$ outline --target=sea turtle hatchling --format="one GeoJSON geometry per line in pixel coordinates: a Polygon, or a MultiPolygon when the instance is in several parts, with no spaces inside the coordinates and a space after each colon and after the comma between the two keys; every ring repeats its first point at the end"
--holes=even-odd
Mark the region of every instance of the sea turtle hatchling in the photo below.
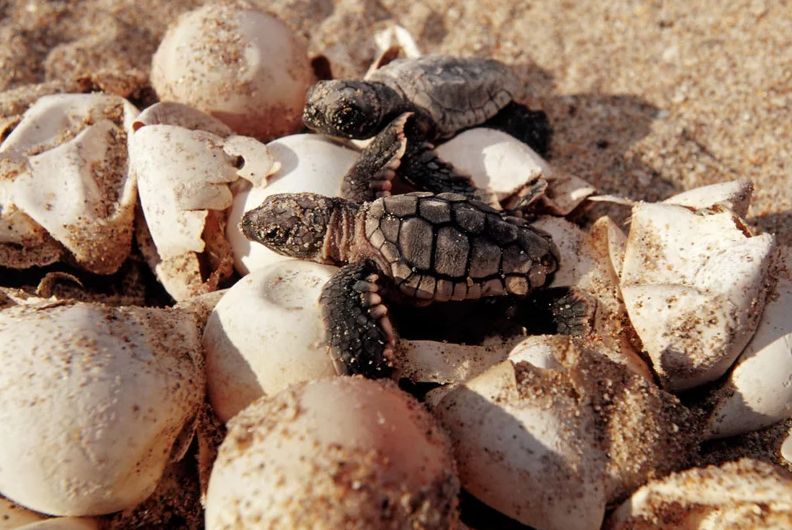
{"type": "Polygon", "coordinates": [[[397,59],[376,70],[364,80],[334,80],[317,82],[309,91],[302,119],[306,126],[321,133],[350,138],[376,138],[363,151],[359,160],[345,177],[342,196],[360,202],[388,195],[393,177],[397,174],[416,188],[433,192],[455,191],[476,199],[489,199],[466,177],[434,155],[432,141],[452,136],[458,131],[481,124],[505,130],[544,155],[548,147],[551,130],[544,112],[530,110],[514,101],[524,92],[520,82],[508,66],[493,59],[427,56],[413,59],[397,59]]]}
{"type": "Polygon", "coordinates": [[[532,227],[522,219],[512,218],[484,204],[454,193],[417,192],[388,197],[361,204],[310,193],[279,194],[270,196],[257,208],[244,214],[241,226],[246,237],[284,255],[342,266],[323,288],[320,301],[331,355],[337,371],[342,374],[358,373],[375,377],[388,376],[392,367],[394,334],[382,296],[403,296],[420,304],[435,301],[457,301],[507,295],[524,297],[547,284],[559,265],[558,251],[550,236],[532,227]]]}

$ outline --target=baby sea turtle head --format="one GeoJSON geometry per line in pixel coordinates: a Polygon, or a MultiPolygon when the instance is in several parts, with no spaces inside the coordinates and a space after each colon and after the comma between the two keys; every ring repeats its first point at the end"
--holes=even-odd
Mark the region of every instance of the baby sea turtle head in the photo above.
{"type": "Polygon", "coordinates": [[[348,81],[333,80],[317,82],[309,91],[303,114],[303,122],[308,128],[330,135],[361,139],[372,137],[379,131],[384,120],[384,106],[381,98],[382,88],[375,84],[362,81],[348,81]]]}
{"type": "Polygon", "coordinates": [[[318,261],[324,260],[322,252],[326,234],[331,224],[331,218],[339,200],[312,193],[285,193],[272,195],[266,198],[260,206],[246,213],[241,220],[241,230],[249,240],[258,242],[279,253],[287,256],[318,261]]]}

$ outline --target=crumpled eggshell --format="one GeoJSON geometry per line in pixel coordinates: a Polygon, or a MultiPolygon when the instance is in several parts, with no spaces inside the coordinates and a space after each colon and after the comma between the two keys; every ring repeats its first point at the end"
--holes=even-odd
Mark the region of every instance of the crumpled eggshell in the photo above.
{"type": "Polygon", "coordinates": [[[792,478],[785,470],[757,460],[744,459],[717,467],[693,468],[649,483],[638,490],[612,514],[604,528],[608,530],[648,529],[669,530],[732,530],[787,529],[792,527],[792,478]]]}
{"type": "Polygon", "coordinates": [[[99,515],[134,507],[152,492],[172,454],[173,443],[203,402],[204,374],[197,331],[193,316],[174,310],[135,307],[117,308],[96,304],[51,302],[10,307],[0,311],[0,355],[4,368],[0,373],[0,419],[4,434],[0,439],[0,492],[17,503],[43,513],[72,516],[99,515]]]}
{"type": "Polygon", "coordinates": [[[419,528],[427,530],[455,530],[458,525],[457,497],[459,485],[448,439],[418,402],[390,381],[347,377],[339,377],[295,385],[270,398],[260,398],[229,422],[228,434],[222,444],[210,478],[206,504],[206,530],[226,528],[250,529],[267,528],[317,528],[361,530],[384,528],[419,528]]]}
{"type": "Polygon", "coordinates": [[[763,308],[767,291],[766,278],[771,255],[774,250],[774,237],[768,234],[753,236],[734,213],[718,205],[714,209],[694,211],[677,205],[640,203],[634,206],[621,277],[621,289],[630,319],[663,384],[671,390],[684,390],[712,381],[725,373],[753,335],[763,308]]]}
{"type": "Polygon", "coordinates": [[[232,135],[233,131],[221,121],[195,108],[176,102],[166,101],[156,103],[143,110],[136,118],[132,124],[133,132],[146,125],[172,125],[191,130],[202,130],[224,138],[232,135]]]}
{"type": "Polygon", "coordinates": [[[593,325],[593,334],[589,338],[593,346],[614,361],[627,366],[634,372],[642,375],[648,380],[652,380],[652,376],[646,364],[633,346],[629,336],[633,333],[626,323],[627,316],[619,286],[619,280],[612,265],[613,239],[619,239],[620,229],[607,217],[600,218],[585,232],[578,226],[562,218],[542,215],[533,225],[551,236],[559,251],[560,264],[549,287],[574,287],[592,296],[596,303],[593,325]]]}
{"type": "Polygon", "coordinates": [[[203,342],[206,353],[208,392],[214,411],[222,421],[227,421],[254,400],[263,395],[272,395],[294,383],[336,375],[325,342],[319,300],[322,288],[338,268],[305,261],[291,259],[274,263],[247,276],[232,286],[211,312],[204,331],[203,342]]]}
{"type": "Polygon", "coordinates": [[[547,162],[527,145],[508,134],[497,130],[479,127],[464,131],[435,149],[435,153],[442,159],[454,165],[461,173],[469,175],[477,187],[490,189],[502,203],[518,195],[541,180],[547,181],[547,188],[540,201],[546,211],[555,215],[566,215],[596,191],[591,185],[579,178],[553,170],[547,162]]]}
{"type": "Polygon", "coordinates": [[[740,356],[726,383],[714,395],[715,406],[710,417],[708,438],[728,437],[764,428],[792,415],[792,250],[784,247],[777,272],[777,281],[774,291],[770,294],[755,334],[740,356]]]}
{"type": "Polygon", "coordinates": [[[2,180],[8,181],[0,191],[0,217],[13,228],[5,230],[0,243],[26,243],[36,236],[31,220],[70,252],[74,261],[87,271],[100,274],[110,274],[118,269],[130,252],[136,193],[135,179],[127,174],[126,134],[138,110],[121,97],[98,94],[60,94],[42,97],[26,111],[20,123],[0,146],[0,158],[4,159],[2,180]]]}
{"type": "Polygon", "coordinates": [[[579,406],[569,382],[560,375],[522,363],[505,361],[447,392],[433,408],[433,412],[451,438],[463,487],[480,500],[521,523],[549,530],[599,529],[603,519],[606,501],[604,472],[605,454],[596,439],[595,418],[591,409],[579,406]]]}
{"type": "Polygon", "coordinates": [[[239,191],[234,197],[233,204],[228,217],[226,236],[232,247],[236,269],[239,273],[244,275],[251,271],[285,259],[285,257],[260,244],[253,244],[244,236],[238,226],[244,213],[259,206],[267,196],[278,193],[312,192],[328,196],[339,196],[342,179],[359,155],[355,151],[341,146],[318,134],[301,134],[284,137],[269,143],[267,147],[273,158],[280,166],[278,170],[270,176],[265,187],[255,186],[239,191]]]}
{"type": "Polygon", "coordinates": [[[308,59],[306,45],[280,20],[259,10],[230,3],[213,3],[183,14],[170,26],[152,59],[151,81],[160,99],[184,103],[218,118],[239,134],[267,139],[295,132],[302,126],[301,115],[307,89],[314,79],[308,59]]]}
{"type": "Polygon", "coordinates": [[[221,137],[206,131],[192,130],[169,124],[138,126],[130,138],[129,147],[132,173],[137,175],[141,207],[154,249],[144,247],[143,252],[171,296],[178,300],[216,288],[216,284],[231,273],[230,247],[222,236],[225,229],[224,210],[231,206],[233,197],[229,185],[241,177],[260,184],[278,165],[270,155],[265,145],[252,138],[239,136],[221,137]],[[202,277],[198,254],[214,255],[216,264],[208,278],[202,277]]]}
{"type": "Polygon", "coordinates": [[[665,200],[664,203],[681,205],[696,209],[706,209],[718,204],[722,204],[742,218],[746,218],[754,186],[750,179],[739,179],[737,180],[698,187],[672,196],[665,200]]]}

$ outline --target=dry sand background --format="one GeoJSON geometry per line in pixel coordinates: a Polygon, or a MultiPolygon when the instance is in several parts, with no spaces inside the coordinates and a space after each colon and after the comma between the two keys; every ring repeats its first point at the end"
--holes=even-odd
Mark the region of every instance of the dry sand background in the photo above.
{"type": "MultiPolygon", "coordinates": [[[[312,53],[326,52],[331,59],[349,55],[349,61],[336,67],[336,75],[361,73],[372,57],[371,32],[391,20],[402,24],[416,37],[423,52],[491,56],[514,65],[530,91],[533,104],[547,111],[556,130],[552,162],[598,185],[603,191],[626,194],[635,198],[658,199],[680,190],[743,176],[751,178],[757,186],[750,220],[763,229],[775,232],[786,245],[792,240],[792,1],[550,1],[427,1],[407,6],[396,0],[277,0],[252,2],[278,15],[309,40],[312,53]]],[[[28,85],[88,77],[136,84],[145,80],[151,57],[168,23],[180,13],[204,2],[187,0],[161,1],[90,0],[45,2],[0,0],[0,91],[18,89],[0,96],[0,115],[10,113],[13,100],[33,92],[28,85]]]]}

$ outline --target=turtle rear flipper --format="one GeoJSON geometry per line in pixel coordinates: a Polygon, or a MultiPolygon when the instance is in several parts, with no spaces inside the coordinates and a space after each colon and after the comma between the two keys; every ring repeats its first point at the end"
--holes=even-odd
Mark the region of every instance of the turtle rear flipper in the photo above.
{"type": "Polygon", "coordinates": [[[482,124],[482,126],[503,131],[526,144],[543,157],[548,156],[553,131],[545,111],[532,111],[524,105],[516,103],[512,101],[497,113],[494,117],[482,124]]]}
{"type": "Polygon", "coordinates": [[[392,371],[393,348],[395,339],[393,330],[379,292],[377,269],[373,263],[367,261],[344,266],[325,284],[320,297],[320,301],[330,355],[337,373],[341,375],[353,375],[358,374],[372,378],[388,377],[392,371]]]}
{"type": "Polygon", "coordinates": [[[579,289],[566,287],[555,287],[542,290],[534,295],[530,302],[535,311],[535,318],[540,329],[545,333],[559,334],[577,336],[585,336],[593,330],[593,322],[596,309],[596,299],[579,289]]]}

